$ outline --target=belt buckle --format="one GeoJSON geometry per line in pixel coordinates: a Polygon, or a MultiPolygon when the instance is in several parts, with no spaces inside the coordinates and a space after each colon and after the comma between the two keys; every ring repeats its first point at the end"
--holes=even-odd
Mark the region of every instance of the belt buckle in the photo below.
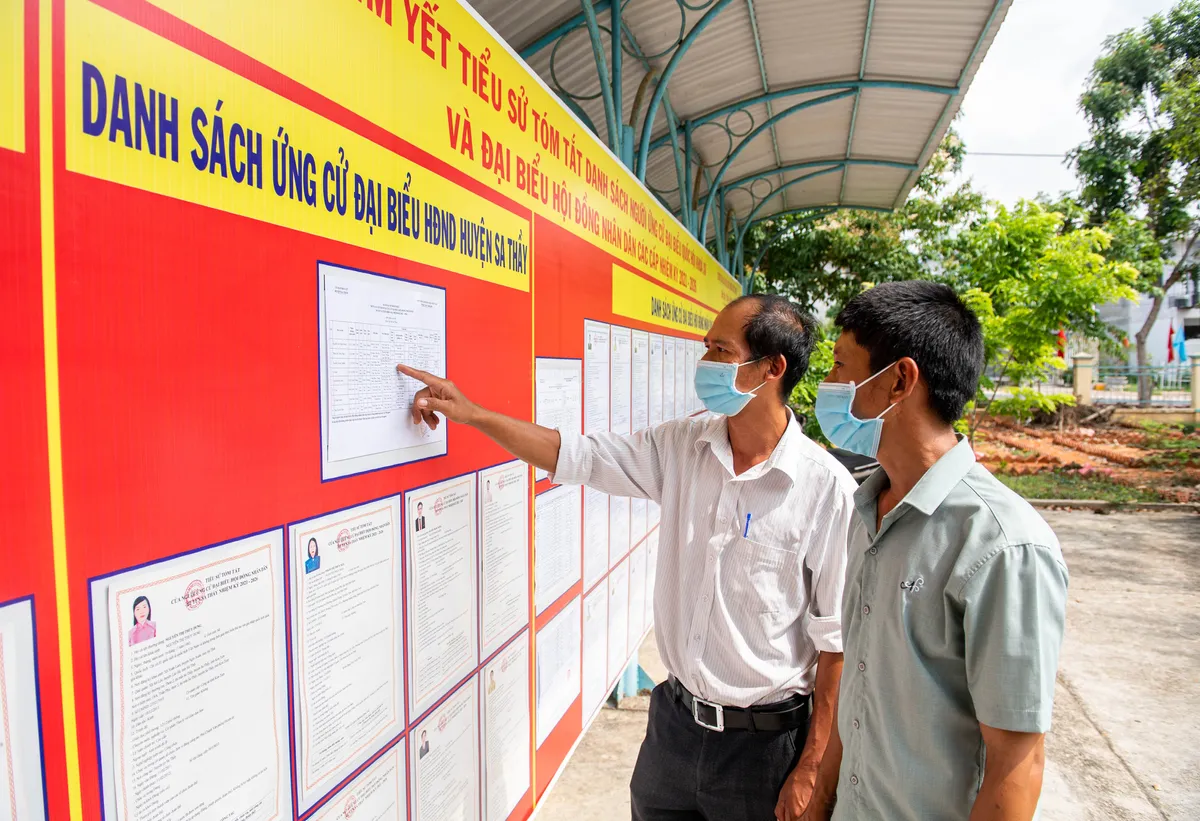
{"type": "Polygon", "coordinates": [[[694,720],[696,724],[707,729],[718,732],[723,732],[725,727],[724,718],[724,708],[720,705],[697,698],[693,696],[692,711],[694,720]],[[713,710],[715,717],[716,724],[709,724],[700,717],[699,706],[709,707],[713,710]]]}

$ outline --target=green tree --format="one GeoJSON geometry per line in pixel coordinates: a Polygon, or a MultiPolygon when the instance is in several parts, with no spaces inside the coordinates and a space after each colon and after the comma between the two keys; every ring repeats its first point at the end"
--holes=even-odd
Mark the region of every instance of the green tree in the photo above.
{"type": "MultiPolygon", "coordinates": [[[[1069,328],[1097,340],[1114,340],[1114,330],[1100,319],[1096,306],[1134,296],[1138,272],[1132,264],[1108,258],[1113,236],[1099,227],[1086,227],[1064,231],[1065,216],[1035,202],[1023,201],[1011,209],[997,204],[952,240],[946,258],[946,275],[983,323],[987,369],[982,389],[990,389],[993,400],[1003,380],[1018,385],[1045,378],[1052,370],[1061,367],[1055,332],[1069,328]]],[[[972,432],[977,414],[972,412],[972,432]]]]}
{"type": "MultiPolygon", "coordinates": [[[[1133,232],[1125,237],[1113,230],[1115,253],[1131,253],[1130,261],[1140,272],[1135,288],[1151,300],[1146,320],[1135,335],[1139,368],[1150,364],[1147,341],[1168,289],[1186,277],[1200,277],[1196,256],[1200,227],[1196,209],[1200,204],[1200,9],[1198,0],[1183,0],[1167,12],[1151,16],[1141,28],[1127,30],[1106,39],[1103,53],[1097,58],[1080,103],[1089,125],[1089,139],[1071,155],[1082,184],[1081,200],[1095,223],[1123,224],[1133,232]],[[1138,237],[1133,213],[1141,216],[1151,242],[1138,237]],[[1173,256],[1175,261],[1166,273],[1163,262],[1173,256]]],[[[1153,385],[1147,374],[1139,378],[1139,400],[1148,402],[1153,385]]]]}

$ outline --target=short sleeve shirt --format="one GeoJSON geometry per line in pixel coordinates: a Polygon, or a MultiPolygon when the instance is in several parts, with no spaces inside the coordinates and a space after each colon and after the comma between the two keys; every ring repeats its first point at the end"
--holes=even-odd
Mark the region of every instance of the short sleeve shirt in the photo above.
{"type": "Polygon", "coordinates": [[[976,463],[971,445],[964,440],[942,457],[876,529],[878,496],[887,486],[887,476],[879,470],[855,494],[859,518],[851,537],[843,609],[845,665],[840,692],[838,727],[844,749],[834,821],[963,821],[968,817],[983,779],[984,751],[980,723],[1010,731],[1045,732],[1050,726],[1056,670],[1063,635],[1068,574],[1055,534],[1035,510],[976,463]]]}

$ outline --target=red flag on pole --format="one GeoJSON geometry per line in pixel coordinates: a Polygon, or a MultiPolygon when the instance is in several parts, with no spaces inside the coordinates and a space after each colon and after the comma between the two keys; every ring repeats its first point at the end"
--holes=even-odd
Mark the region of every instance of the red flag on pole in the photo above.
{"type": "Polygon", "coordinates": [[[1064,329],[1060,329],[1057,333],[1058,345],[1058,357],[1065,359],[1066,348],[1067,346],[1067,336],[1064,329]]]}
{"type": "Polygon", "coordinates": [[[1168,352],[1167,363],[1169,364],[1175,361],[1175,347],[1174,342],[1175,332],[1172,321],[1169,327],[1168,340],[1168,352]]]}

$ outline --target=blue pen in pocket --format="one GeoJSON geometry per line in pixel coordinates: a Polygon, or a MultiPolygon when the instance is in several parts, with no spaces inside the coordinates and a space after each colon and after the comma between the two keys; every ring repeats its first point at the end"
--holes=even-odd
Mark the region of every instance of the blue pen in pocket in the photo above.
{"type": "Polygon", "coordinates": [[[751,519],[751,515],[749,512],[746,516],[746,520],[744,529],[743,538],[748,538],[748,531],[751,519]]]}

